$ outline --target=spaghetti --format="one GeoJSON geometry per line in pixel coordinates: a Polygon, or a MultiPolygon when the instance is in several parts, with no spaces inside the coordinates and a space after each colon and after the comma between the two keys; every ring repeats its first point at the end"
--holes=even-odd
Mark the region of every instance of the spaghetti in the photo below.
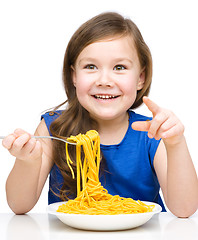
{"type": "MultiPolygon", "coordinates": [[[[102,215],[129,214],[151,212],[155,205],[148,205],[140,201],[141,200],[136,201],[131,198],[125,198],[118,195],[113,196],[109,194],[107,190],[102,186],[99,180],[100,153],[100,138],[98,132],[94,130],[90,130],[85,134],[80,134],[76,136],[72,136],[67,140],[76,142],[76,153],[77,175],[77,196],[74,200],[70,200],[63,204],[59,206],[57,212],[77,214],[102,215]],[[83,148],[84,156],[81,155],[81,148],[83,148]],[[85,160],[82,163],[82,158],[85,160]]],[[[71,171],[73,178],[75,177],[72,167],[71,168],[72,163],[68,151],[68,145],[66,142],[66,157],[67,163],[71,171]]]]}

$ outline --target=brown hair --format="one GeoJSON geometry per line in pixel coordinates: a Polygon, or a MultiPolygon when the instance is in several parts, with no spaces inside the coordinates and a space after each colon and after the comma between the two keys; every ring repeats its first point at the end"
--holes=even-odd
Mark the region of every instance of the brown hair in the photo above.
{"type": "MultiPolygon", "coordinates": [[[[58,118],[51,124],[50,129],[51,133],[56,136],[65,136],[76,135],[79,133],[84,133],[91,129],[97,129],[97,124],[90,118],[89,114],[80,104],[76,96],[76,91],[72,79],[72,70],[71,66],[74,66],[77,58],[84,48],[90,44],[104,39],[110,37],[114,37],[131,36],[134,42],[137,52],[141,68],[145,70],[145,80],[144,87],[137,92],[137,96],[135,101],[131,108],[131,110],[141,105],[143,96],[148,95],[150,88],[152,76],[152,60],[149,48],[144,41],[142,36],[138,28],[131,20],[124,17],[117,13],[112,12],[108,12],[97,15],[80,26],[78,30],[73,35],[68,44],[65,54],[63,68],[63,81],[67,99],[64,103],[60,104],[55,110],[67,102],[66,108],[58,118]]],[[[76,181],[71,178],[70,170],[65,162],[65,145],[58,141],[54,141],[53,148],[53,158],[55,163],[59,168],[64,179],[64,182],[60,192],[60,196],[62,200],[65,200],[68,193],[76,193],[76,181]]],[[[73,149],[73,161],[75,162],[75,149],[73,149]]],[[[74,171],[75,169],[75,164],[74,165],[74,171]]]]}

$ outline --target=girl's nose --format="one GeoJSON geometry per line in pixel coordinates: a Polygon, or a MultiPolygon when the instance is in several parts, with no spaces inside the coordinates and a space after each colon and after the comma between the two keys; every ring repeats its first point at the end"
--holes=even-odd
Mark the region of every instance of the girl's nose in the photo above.
{"type": "Polygon", "coordinates": [[[111,74],[105,71],[103,71],[98,77],[97,82],[96,80],[96,85],[99,87],[104,87],[102,86],[107,87],[112,87],[114,84],[113,80],[110,75],[111,74]]]}

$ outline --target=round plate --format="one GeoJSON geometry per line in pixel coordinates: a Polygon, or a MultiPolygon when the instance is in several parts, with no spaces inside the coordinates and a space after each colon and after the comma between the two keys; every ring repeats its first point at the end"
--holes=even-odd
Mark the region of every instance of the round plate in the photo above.
{"type": "Polygon", "coordinates": [[[145,203],[151,205],[155,205],[155,207],[152,212],[145,213],[129,214],[107,215],[97,215],[75,214],[70,214],[57,212],[58,207],[64,203],[66,202],[59,202],[48,205],[47,210],[48,213],[51,214],[56,215],[61,221],[69,226],[80,229],[89,230],[107,231],[118,230],[122,230],[134,228],[144,224],[145,223],[155,214],[156,214],[162,211],[162,210],[161,206],[155,203],[151,202],[143,201],[145,203]]]}

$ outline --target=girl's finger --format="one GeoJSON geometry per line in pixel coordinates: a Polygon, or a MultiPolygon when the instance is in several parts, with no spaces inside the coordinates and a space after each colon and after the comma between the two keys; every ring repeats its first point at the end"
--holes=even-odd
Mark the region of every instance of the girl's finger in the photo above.
{"type": "Polygon", "coordinates": [[[14,135],[15,134],[11,134],[9,135],[3,139],[2,144],[5,148],[9,150],[9,148],[10,150],[12,146],[14,141],[16,138],[14,135]]]}
{"type": "Polygon", "coordinates": [[[26,133],[22,135],[17,138],[16,139],[13,143],[12,148],[10,150],[11,153],[14,154],[18,153],[20,150],[21,152],[21,150],[29,140],[30,139],[30,135],[26,133]]]}
{"type": "Polygon", "coordinates": [[[22,129],[19,128],[15,130],[14,133],[17,137],[21,136],[21,135],[26,133],[29,134],[27,132],[22,129]]]}
{"type": "Polygon", "coordinates": [[[146,105],[148,109],[152,112],[153,116],[154,116],[159,112],[160,108],[157,104],[147,97],[145,96],[144,95],[143,100],[144,104],[146,105]]]}
{"type": "Polygon", "coordinates": [[[159,113],[152,119],[150,127],[148,131],[148,136],[151,138],[155,137],[155,135],[159,132],[162,125],[168,118],[168,115],[164,112],[160,112],[162,113],[159,113]]]}
{"type": "Polygon", "coordinates": [[[162,135],[162,138],[166,139],[180,136],[183,132],[183,128],[177,125],[174,126],[168,130],[164,132],[160,135],[162,135]]]}
{"type": "Polygon", "coordinates": [[[159,133],[162,134],[162,133],[167,131],[175,126],[178,122],[179,121],[175,118],[177,117],[173,117],[171,118],[169,117],[161,126],[159,130],[159,133]]]}
{"type": "Polygon", "coordinates": [[[154,137],[156,140],[160,140],[158,139],[163,138],[163,133],[167,132],[167,131],[175,126],[175,123],[171,121],[170,120],[170,124],[166,124],[169,119],[163,123],[157,131],[154,137]]]}
{"type": "Polygon", "coordinates": [[[138,131],[148,131],[150,127],[150,123],[151,125],[150,121],[138,121],[133,123],[132,124],[132,129],[138,131]]]}
{"type": "Polygon", "coordinates": [[[23,147],[23,151],[27,153],[30,153],[34,150],[37,140],[33,138],[31,138],[23,147]]]}

